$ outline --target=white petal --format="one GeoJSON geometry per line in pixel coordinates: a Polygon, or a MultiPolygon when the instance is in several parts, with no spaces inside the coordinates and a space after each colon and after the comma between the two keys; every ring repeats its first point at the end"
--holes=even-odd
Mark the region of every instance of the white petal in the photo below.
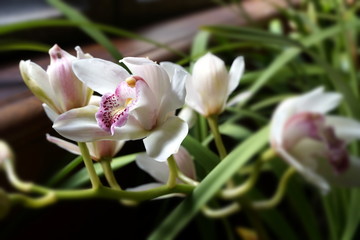
{"type": "Polygon", "coordinates": [[[196,172],[194,162],[192,157],[188,151],[182,146],[181,145],[178,152],[174,154],[174,158],[178,166],[180,171],[185,175],[190,178],[194,180],[196,180],[196,172]]]}
{"type": "Polygon", "coordinates": [[[122,81],[129,77],[130,75],[126,70],[119,65],[112,62],[96,58],[92,58],[90,59],[85,59],[75,60],[73,63],[73,70],[77,77],[83,82],[90,88],[102,95],[109,92],[114,92],[118,84],[122,81]]]}
{"type": "Polygon", "coordinates": [[[100,96],[92,95],[89,101],[89,105],[100,106],[101,98],[100,96]]]}
{"type": "Polygon", "coordinates": [[[46,137],[49,142],[51,142],[64,149],[71,153],[75,154],[76,155],[81,155],[81,154],[80,150],[78,146],[70,142],[63,140],[59,138],[54,137],[48,134],[46,134],[46,137]]]}
{"type": "Polygon", "coordinates": [[[29,60],[25,61],[21,60],[19,65],[20,71],[23,77],[26,84],[36,85],[38,87],[44,91],[49,97],[50,98],[55,97],[55,95],[49,81],[48,76],[45,70],[43,69],[38,65],[34,63],[29,60]]]}
{"type": "Polygon", "coordinates": [[[284,158],[285,162],[286,161],[300,173],[306,180],[319,188],[322,192],[323,193],[327,193],[330,189],[329,183],[321,176],[316,173],[311,169],[303,165],[290,154],[285,150],[280,147],[275,150],[284,158]]]}
{"type": "Polygon", "coordinates": [[[168,179],[169,175],[169,169],[167,163],[168,162],[161,162],[157,161],[152,158],[151,158],[145,153],[141,153],[136,156],[136,163],[138,167],[146,172],[159,182],[162,183],[166,183],[168,179]]]}
{"type": "Polygon", "coordinates": [[[360,139],[360,122],[356,121],[356,120],[344,117],[338,116],[326,116],[325,119],[325,124],[333,127],[335,131],[336,136],[349,142],[356,139],[360,139]]]}
{"type": "Polygon", "coordinates": [[[58,107],[58,102],[57,102],[55,94],[50,84],[48,75],[40,66],[34,63],[29,60],[25,61],[21,60],[19,66],[21,75],[25,83],[32,92],[38,98],[43,102],[47,103],[49,106],[55,110],[58,110],[57,105],[58,107]]]}
{"type": "MultiPolygon", "coordinates": [[[[194,89],[200,96],[201,105],[204,107],[203,111],[205,116],[221,113],[225,107],[226,102],[228,98],[229,74],[226,68],[224,61],[218,57],[210,53],[208,53],[196,61],[193,68],[192,75],[192,84],[191,84],[194,89]]],[[[186,90],[188,91],[188,86],[186,86],[186,90]]]]}
{"type": "Polygon", "coordinates": [[[125,125],[121,127],[115,127],[114,130],[114,134],[111,138],[111,139],[122,140],[134,140],[141,139],[148,136],[150,132],[147,130],[143,128],[143,127],[135,117],[131,115],[129,115],[129,117],[125,125]]]}
{"type": "Polygon", "coordinates": [[[277,145],[282,145],[283,143],[283,132],[285,125],[286,121],[295,113],[296,107],[296,97],[287,99],[279,104],[275,110],[271,119],[270,140],[277,145]]]}
{"type": "Polygon", "coordinates": [[[55,120],[59,115],[59,114],[55,112],[52,108],[50,108],[47,104],[43,103],[42,105],[45,112],[49,119],[53,122],[55,121],[55,120]]]}
{"type": "Polygon", "coordinates": [[[320,87],[308,93],[302,95],[297,98],[296,107],[296,112],[304,112],[304,111],[320,113],[324,114],[332,110],[339,105],[340,101],[341,101],[342,97],[340,94],[333,92],[324,93],[322,87],[320,87]]]}
{"type": "Polygon", "coordinates": [[[161,61],[160,66],[164,68],[168,74],[170,78],[171,84],[171,89],[172,93],[170,97],[167,98],[171,101],[172,101],[171,107],[168,107],[168,109],[173,110],[182,107],[184,104],[186,94],[185,85],[186,81],[188,81],[191,77],[191,76],[182,66],[169,62],[162,62],[161,61]]]}
{"type": "Polygon", "coordinates": [[[228,94],[229,96],[231,92],[232,93],[239,84],[244,71],[245,65],[244,60],[245,59],[241,56],[235,59],[232,64],[229,73],[229,79],[228,94]]]}
{"type": "Polygon", "coordinates": [[[189,127],[190,128],[195,125],[197,116],[193,109],[188,106],[184,106],[180,111],[178,114],[178,118],[179,117],[185,121],[186,121],[189,127]]]}
{"type": "Polygon", "coordinates": [[[162,125],[158,128],[153,131],[150,135],[143,140],[147,154],[151,157],[158,161],[166,161],[169,156],[177,152],[183,140],[186,136],[188,132],[188,127],[187,123],[178,117],[171,117],[162,125]]]}
{"type": "Polygon", "coordinates": [[[123,58],[122,62],[129,68],[133,75],[142,77],[146,82],[154,93],[154,94],[159,96],[158,105],[160,105],[162,99],[160,99],[171,91],[170,79],[166,71],[159,65],[152,61],[146,58],[127,57],[129,58],[123,58]]]}
{"type": "Polygon", "coordinates": [[[54,121],[53,127],[58,133],[66,138],[70,139],[77,142],[88,142],[103,139],[114,139],[115,137],[106,132],[99,127],[95,118],[95,114],[99,108],[93,105],[89,105],[84,107],[80,108],[73,109],[62,114],[54,121]]]}
{"type": "Polygon", "coordinates": [[[187,80],[185,84],[186,88],[186,96],[185,100],[186,104],[187,105],[202,115],[205,115],[205,106],[199,94],[193,85],[193,83],[191,79],[189,80],[187,80]]]}
{"type": "Polygon", "coordinates": [[[252,92],[248,91],[244,91],[246,92],[242,92],[236,95],[227,102],[227,106],[231,106],[242,103],[243,102],[248,99],[252,96],[252,92]]]}
{"type": "MultiPolygon", "coordinates": [[[[156,63],[148,58],[140,57],[126,57],[119,61],[125,64],[127,66],[138,65],[136,66],[144,65],[153,64],[151,65],[156,65],[156,63]]],[[[134,74],[133,72],[132,74],[134,74]]]]}

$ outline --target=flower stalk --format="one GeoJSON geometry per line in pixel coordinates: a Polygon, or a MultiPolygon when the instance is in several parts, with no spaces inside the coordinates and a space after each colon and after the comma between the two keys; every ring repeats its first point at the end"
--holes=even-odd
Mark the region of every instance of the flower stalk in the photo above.
{"type": "Polygon", "coordinates": [[[224,159],[227,155],[227,152],[223,142],[221,136],[219,129],[218,122],[218,116],[216,115],[210,115],[212,116],[207,117],[208,122],[212,133],[213,134],[215,143],[220,157],[220,159],[224,159]]]}
{"type": "Polygon", "coordinates": [[[84,163],[88,172],[92,186],[95,190],[96,189],[103,185],[102,184],[97,174],[93,165],[92,160],[89,153],[86,143],[82,142],[78,142],[78,145],[82,154],[84,163]]]}

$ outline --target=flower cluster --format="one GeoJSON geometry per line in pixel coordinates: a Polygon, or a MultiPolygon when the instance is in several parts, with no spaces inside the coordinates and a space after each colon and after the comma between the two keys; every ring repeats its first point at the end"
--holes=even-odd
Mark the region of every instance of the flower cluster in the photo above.
{"type": "MultiPolygon", "coordinates": [[[[0,143],[0,165],[16,188],[25,192],[34,192],[40,194],[41,198],[22,197],[16,200],[27,206],[43,206],[54,203],[56,200],[90,196],[115,199],[125,204],[134,204],[146,200],[177,196],[183,197],[188,195],[202,183],[203,175],[208,176],[215,161],[228,161],[228,151],[232,149],[223,142],[217,119],[222,115],[228,106],[232,106],[253,95],[246,91],[240,91],[239,84],[245,69],[243,56],[236,57],[229,69],[221,58],[209,52],[194,61],[191,71],[180,65],[166,61],[158,63],[145,57],[126,57],[116,63],[90,56],[77,47],[77,57],[71,55],[55,44],[49,51],[51,61],[46,71],[29,60],[20,62],[20,72],[29,89],[43,102],[43,107],[60,137],[46,135],[47,140],[74,154],[82,156],[92,187],[80,193],[76,190],[58,191],[23,182],[17,177],[13,167],[13,155],[8,145],[0,143]],[[147,173],[156,181],[142,185],[123,188],[117,181],[111,163],[128,141],[142,140],[145,151],[140,151],[130,160],[147,173]],[[194,161],[194,157],[198,152],[187,149],[183,143],[196,121],[195,117],[206,119],[219,154],[211,164],[205,159],[194,161]],[[100,164],[109,187],[103,186],[93,164],[100,164]],[[198,174],[203,166],[206,172],[198,174]],[[240,94],[233,94],[237,90],[240,94]]],[[[218,212],[204,205],[204,213],[211,217],[220,217],[240,210],[238,199],[249,191],[255,183],[265,160],[282,158],[290,167],[279,185],[277,196],[283,194],[283,187],[293,172],[298,172],[308,182],[316,186],[324,193],[329,192],[332,186],[360,186],[360,180],[357,176],[360,169],[360,160],[349,151],[349,143],[360,138],[360,123],[353,119],[336,115],[329,115],[340,103],[342,96],[335,92],[326,92],[323,86],[309,92],[288,98],[281,102],[275,110],[269,122],[270,126],[268,155],[264,154],[252,165],[248,179],[242,184],[229,180],[228,184],[219,190],[217,197],[233,201],[230,206],[218,212]]],[[[253,209],[270,208],[276,201],[252,202],[253,209]]],[[[212,154],[206,153],[202,158],[211,158],[212,154]]],[[[0,192],[1,196],[7,196],[4,192],[0,192]]]]}

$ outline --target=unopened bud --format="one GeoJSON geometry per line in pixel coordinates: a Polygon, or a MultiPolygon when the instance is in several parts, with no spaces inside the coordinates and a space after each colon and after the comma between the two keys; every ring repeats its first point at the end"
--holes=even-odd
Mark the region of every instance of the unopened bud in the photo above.
{"type": "Polygon", "coordinates": [[[1,140],[0,141],[0,167],[5,163],[3,162],[8,161],[13,159],[14,157],[13,153],[10,147],[5,141],[1,140]]]}

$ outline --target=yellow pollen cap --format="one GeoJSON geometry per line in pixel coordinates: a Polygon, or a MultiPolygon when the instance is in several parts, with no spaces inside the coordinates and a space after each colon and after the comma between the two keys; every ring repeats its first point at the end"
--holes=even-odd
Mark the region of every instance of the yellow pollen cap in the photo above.
{"type": "Polygon", "coordinates": [[[137,80],[133,77],[130,77],[125,80],[128,85],[128,86],[133,87],[135,87],[136,81],[137,80]]]}

